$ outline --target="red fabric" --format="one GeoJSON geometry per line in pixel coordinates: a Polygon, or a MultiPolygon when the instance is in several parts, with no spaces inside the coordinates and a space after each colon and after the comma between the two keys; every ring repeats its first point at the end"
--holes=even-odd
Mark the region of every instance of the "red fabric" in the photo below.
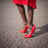
{"type": "Polygon", "coordinates": [[[13,0],[12,3],[23,5],[27,5],[31,6],[31,7],[36,9],[36,0],[13,0]]]}

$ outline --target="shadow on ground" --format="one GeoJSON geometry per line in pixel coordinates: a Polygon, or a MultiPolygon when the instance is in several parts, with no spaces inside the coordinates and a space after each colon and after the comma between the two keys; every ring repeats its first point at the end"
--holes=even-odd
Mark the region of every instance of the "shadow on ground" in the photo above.
{"type": "MultiPolygon", "coordinates": [[[[36,29],[40,29],[40,31],[36,31],[35,33],[35,37],[45,33],[48,32],[48,24],[45,25],[40,27],[36,27],[36,29]]],[[[33,35],[33,37],[34,37],[34,36],[33,35]]]]}

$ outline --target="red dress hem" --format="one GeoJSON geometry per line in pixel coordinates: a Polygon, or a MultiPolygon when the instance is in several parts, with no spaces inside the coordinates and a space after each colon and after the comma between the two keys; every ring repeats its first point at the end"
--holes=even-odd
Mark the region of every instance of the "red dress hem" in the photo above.
{"type": "Polygon", "coordinates": [[[38,8],[36,6],[36,2],[32,4],[31,5],[32,2],[28,4],[29,3],[24,2],[24,3],[16,1],[13,0],[12,3],[17,4],[23,5],[27,5],[35,9],[38,8]]]}

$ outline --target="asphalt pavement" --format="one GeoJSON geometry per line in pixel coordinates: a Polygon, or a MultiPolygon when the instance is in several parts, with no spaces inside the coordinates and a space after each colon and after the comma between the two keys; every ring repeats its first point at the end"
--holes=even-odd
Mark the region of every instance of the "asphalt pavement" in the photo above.
{"type": "MultiPolygon", "coordinates": [[[[47,3],[48,5],[48,0],[43,0],[45,1],[41,0],[39,0],[41,1],[37,0],[37,9],[34,10],[34,16],[33,23],[36,25],[35,36],[34,36],[31,38],[23,38],[23,36],[27,33],[22,33],[18,32],[22,29],[23,24],[21,16],[18,9],[16,5],[11,2],[13,1],[7,0],[0,0],[0,48],[48,48],[48,8],[47,3]]],[[[25,8],[27,18],[28,20],[27,7],[26,5],[24,6],[25,8]]]]}

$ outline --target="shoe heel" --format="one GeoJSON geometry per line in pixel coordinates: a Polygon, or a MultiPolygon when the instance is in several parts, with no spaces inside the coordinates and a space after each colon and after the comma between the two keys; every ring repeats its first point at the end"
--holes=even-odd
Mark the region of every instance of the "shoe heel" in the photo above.
{"type": "Polygon", "coordinates": [[[35,33],[34,31],[34,35],[35,37],[35,33]]]}
{"type": "Polygon", "coordinates": [[[35,30],[32,34],[35,36],[35,30]]]}

